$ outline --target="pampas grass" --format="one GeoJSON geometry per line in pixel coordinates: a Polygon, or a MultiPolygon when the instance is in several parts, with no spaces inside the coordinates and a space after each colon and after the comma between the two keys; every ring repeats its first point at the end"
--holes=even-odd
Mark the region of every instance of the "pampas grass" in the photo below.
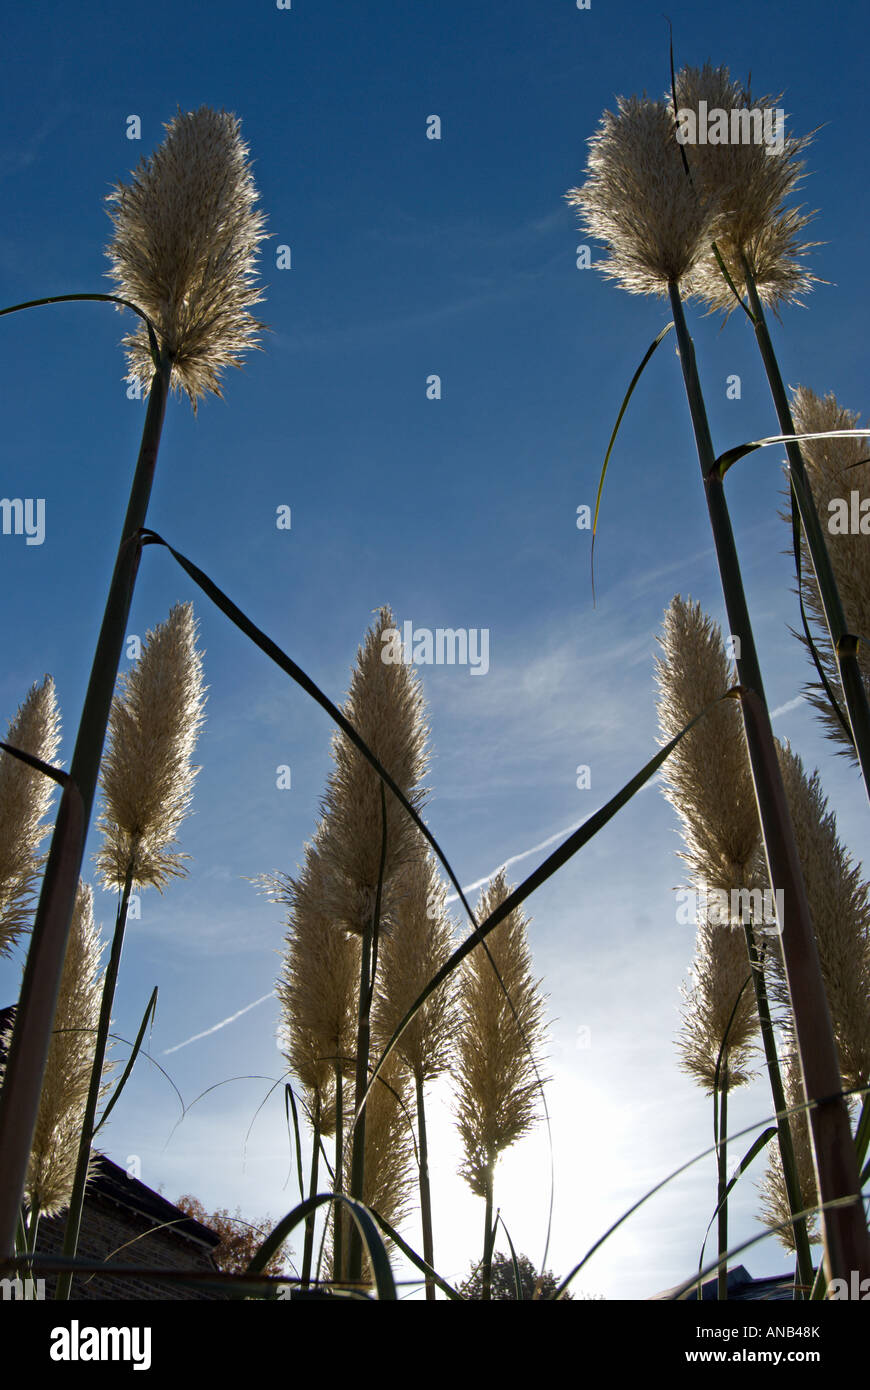
{"type": "MultiPolygon", "coordinates": [[[[837,834],[836,818],[822,792],[818,771],[808,777],[801,759],[786,742],[778,746],[784,781],[791,808],[813,919],[820,961],[845,1087],[854,1088],[870,1085],[870,887],[863,879],[861,865],[854,863],[837,834]]],[[[788,992],[778,953],[771,958],[775,973],[772,994],[787,1008],[788,992]]]]}
{"type": "MultiPolygon", "coordinates": [[[[383,1049],[408,1009],[452,953],[454,925],[445,907],[446,890],[434,859],[420,843],[420,858],[411,863],[402,874],[382,951],[372,1035],[379,1051],[383,1049]]],[[[420,1195],[424,1259],[430,1266],[435,1263],[428,1162],[428,1139],[425,1104],[425,1084],[441,1075],[450,1066],[457,1018],[455,977],[450,977],[428,998],[398,1039],[394,1053],[413,1081],[416,1104],[420,1195]]],[[[427,1277],[425,1294],[430,1302],[435,1299],[435,1284],[427,1277]]]]}
{"type": "MultiPolygon", "coordinates": [[[[455,1068],[457,1125],[465,1153],[460,1172],[474,1194],[485,1199],[484,1298],[488,1298],[494,1231],[492,1211],[495,1168],[499,1155],[531,1131],[539,1116],[538,1080],[535,1071],[543,1051],[545,1002],[533,977],[527,938],[528,921],[517,907],[490,932],[486,940],[489,954],[478,946],[466,959],[460,974],[455,1068]]],[[[476,918],[482,923],[507,897],[511,891],[501,869],[481,893],[476,918]]]]}
{"type": "MultiPolygon", "coordinates": [[[[5,752],[0,752],[0,956],[9,955],[21,935],[28,927],[33,910],[35,891],[43,864],[37,850],[48,829],[43,823],[51,804],[55,784],[46,776],[5,752]]],[[[8,727],[4,742],[51,764],[60,748],[60,718],[53,679],[47,674],[41,685],[35,682],[8,727]]]]}
{"type": "Polygon", "coordinates": [[[0,1113],[0,1163],[8,1184],[0,1196],[0,1250],[11,1248],[49,1040],[53,1013],[112,700],[134,589],[170,385],[186,390],[194,407],[205,390],[219,391],[219,372],[253,342],[254,322],[246,308],[263,297],[253,283],[254,254],[264,233],[236,117],[204,108],[175,118],[159,151],[141,163],[130,185],[119,184],[111,195],[114,235],[109,250],[115,282],[140,311],[154,317],[154,343],[137,331],[127,339],[130,376],[145,387],[148,399],[140,447],[70,770],[49,854],[33,936],[51,943],[43,956],[28,955],[0,1113]]]}
{"type": "MultiPolygon", "coordinates": [[[[168,878],[184,874],[181,857],[173,848],[182,821],[189,812],[196,770],[191,760],[203,718],[205,696],[201,653],[196,647],[196,627],[191,603],[175,604],[166,622],[148,632],[137,667],[120,677],[109,721],[109,735],[102,773],[103,811],[98,823],[104,839],[95,858],[105,886],[119,892],[119,905],[103,990],[90,1087],[80,1135],[77,1172],[64,1234],[64,1255],[76,1254],[101,1075],[123,946],[131,888],[153,885],[161,891],[168,878]]],[[[58,1298],[68,1298],[73,1275],[63,1272],[58,1279],[58,1298]]]]}
{"type": "MultiPolygon", "coordinates": [[[[829,505],[837,498],[849,503],[852,490],[866,493],[867,466],[860,471],[856,466],[870,454],[870,439],[840,438],[804,441],[801,446],[810,485],[826,527],[827,548],[849,631],[865,639],[859,645],[857,657],[865,690],[870,694],[870,553],[867,535],[831,527],[837,513],[829,505]]],[[[860,415],[842,406],[832,392],[822,398],[806,387],[798,386],[792,395],[792,413],[798,433],[859,428],[860,415]]],[[[807,610],[816,625],[816,642],[825,675],[842,709],[845,700],[836,656],[832,646],[819,586],[813,570],[806,538],[802,532],[802,559],[803,597],[807,610]]],[[[816,709],[828,737],[841,744],[840,751],[858,766],[854,743],[837,716],[819,682],[812,682],[806,689],[807,697],[816,709]]]]}
{"type": "Polygon", "coordinates": [[[664,103],[634,96],[617,98],[617,113],[605,112],[595,135],[589,141],[586,184],[569,190],[565,200],[579,208],[581,222],[588,234],[604,242],[610,250],[609,260],[597,262],[603,272],[630,293],[666,295],[670,284],[687,280],[707,250],[715,221],[716,205],[702,198],[685,176],[675,136],[674,120],[664,103]]]}
{"type": "Polygon", "coordinates": [[[101,772],[103,808],[97,824],[104,838],[95,859],[105,888],[123,892],[129,875],[132,888],[154,886],[161,892],[169,879],[186,874],[183,862],[188,856],[176,852],[178,830],[190,810],[197,769],[191,759],[204,718],[205,691],[201,653],[196,646],[197,627],[191,602],[174,605],[166,622],[147,633],[139,664],[119,678],[109,722],[107,746],[101,772]]]}
{"type": "MultiPolygon", "coordinates": [[[[738,293],[746,294],[745,262],[749,265],[761,301],[768,306],[798,302],[816,279],[800,259],[817,243],[801,242],[801,234],[813,217],[785,205],[800,183],[804,166],[799,157],[813,138],[782,132],[782,147],[778,150],[763,140],[686,143],[683,147],[698,195],[716,210],[716,222],[712,229],[721,258],[738,293]]],[[[702,100],[709,110],[777,110],[781,96],[753,97],[749,89],[731,78],[728,68],[706,64],[701,68],[685,67],[675,76],[676,109],[697,111],[702,100]]],[[[738,306],[710,246],[695,268],[692,290],[710,306],[710,310],[728,313],[738,306]]],[[[672,119],[677,119],[670,91],[666,99],[672,119]]]]}
{"type": "Polygon", "coordinates": [[[101,992],[99,965],[102,948],[93,916],[93,897],[91,889],[80,881],[62,975],[55,1020],[28,1167],[24,1197],[28,1210],[28,1244],[32,1250],[39,1216],[54,1216],[68,1208],[72,1192],[81,1130],[92,1072],[101,992]]]}
{"type": "MultiPolygon", "coordinates": [[[[264,327],[248,311],[264,297],[255,284],[257,249],[266,235],[264,215],[255,207],[257,196],[238,120],[233,114],[203,106],[194,112],[179,112],[166,126],[166,138],[151,156],[143,157],[128,183],[118,183],[108,197],[115,233],[108,250],[117,294],[137,304],[151,318],[160,341],[172,360],[172,385],[186,392],[193,406],[209,390],[220,397],[220,374],[227,365],[239,366],[242,353],[257,345],[257,332],[264,327]]],[[[148,391],[154,367],[145,328],[141,326],[125,338],[130,378],[148,391]]]]}

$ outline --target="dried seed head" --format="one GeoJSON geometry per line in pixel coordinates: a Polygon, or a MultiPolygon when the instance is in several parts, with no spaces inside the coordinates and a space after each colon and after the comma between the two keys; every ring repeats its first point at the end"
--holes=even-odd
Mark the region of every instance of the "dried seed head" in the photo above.
{"type": "MultiPolygon", "coordinates": [[[[30,1211],[49,1216],[62,1212],[69,1204],[75,1173],[80,1135],[91,1077],[102,991],[102,978],[99,973],[101,945],[93,917],[93,897],[91,889],[79,881],[61,979],[58,1000],[27,1173],[25,1199],[30,1211]]],[[[12,1029],[5,1037],[7,1048],[12,1029]]]]}
{"type": "MultiPolygon", "coordinates": [[[[855,865],[837,835],[836,819],[823,794],[817,771],[808,778],[800,758],[787,743],[778,743],[779,759],[799,852],[844,1085],[849,1089],[870,1083],[870,888],[862,879],[861,865],[855,865]]],[[[770,992],[787,1010],[790,1006],[788,989],[780,957],[771,958],[775,973],[770,992]]]]}
{"type": "MultiPolygon", "coordinates": [[[[702,100],[708,114],[717,110],[728,114],[730,140],[721,143],[687,142],[683,147],[699,196],[719,211],[715,229],[716,243],[738,293],[746,294],[742,255],[747,257],[762,303],[798,302],[816,279],[798,259],[816,243],[800,242],[800,235],[813,217],[783,205],[799,184],[805,164],[798,158],[813,137],[797,137],[778,129],[774,140],[764,139],[763,113],[779,112],[781,96],[753,99],[748,87],[732,80],[727,67],[714,68],[708,63],[701,68],[684,67],[676,76],[677,111],[692,111],[698,119],[702,100]],[[757,118],[730,116],[741,111],[759,111],[757,118]],[[757,138],[730,139],[732,120],[735,135],[757,138]]],[[[693,288],[713,309],[730,313],[737,304],[709,246],[692,279],[693,288]]],[[[675,119],[671,92],[667,96],[668,113],[675,119]]]]}
{"type": "MultiPolygon", "coordinates": [[[[55,787],[53,780],[10,755],[0,751],[0,957],[9,954],[22,932],[28,927],[41,865],[38,848],[46,833],[43,821],[49,809],[55,787]]],[[[42,684],[34,683],[10,724],[4,742],[49,763],[54,761],[60,746],[60,718],[53,679],[47,674],[42,684]]]]}
{"type": "MultiPolygon", "coordinates": [[[[342,732],[333,737],[332,754],[335,763],[323,801],[324,820],[320,848],[329,870],[325,882],[327,911],[351,930],[361,933],[372,917],[379,880],[383,838],[380,778],[342,732]]],[[[420,784],[428,764],[427,733],[420,680],[411,666],[381,659],[387,647],[381,636],[397,626],[389,608],[383,607],[360,649],[343,712],[416,810],[420,808],[425,793],[420,784]]],[[[390,790],[386,789],[386,853],[383,878],[387,891],[382,901],[383,915],[388,916],[390,884],[398,872],[420,854],[418,829],[390,790]]]]}
{"type": "MultiPolygon", "coordinates": [[[[768,1167],[760,1188],[762,1203],[762,1220],[770,1229],[791,1221],[791,1211],[778,1144],[774,1140],[768,1147],[768,1167]]],[[[801,1198],[801,1209],[806,1210],[817,1206],[818,1200],[809,1127],[806,1110],[800,1110],[788,1117],[792,1138],[801,1198]]],[[[805,1105],[806,1099],[801,1081],[799,1063],[793,1055],[786,1058],[783,1068],[786,1103],[791,1108],[805,1105]]],[[[788,1224],[775,1233],[777,1238],[787,1251],[795,1252],[794,1228],[788,1224]]],[[[822,1238],[817,1229],[818,1217],[814,1214],[805,1219],[808,1235],[811,1243],[819,1243],[822,1238]]],[[[789,1040],[793,1049],[794,1038],[789,1040]]]]}
{"type": "MultiPolygon", "coordinates": [[[[532,1059],[540,1065],[544,1034],[544,999],[532,974],[526,931],[528,922],[517,907],[487,935],[486,942],[522,1027],[522,1033],[481,943],[466,957],[461,970],[455,1071],[457,1086],[457,1123],[466,1154],[460,1172],[476,1195],[485,1196],[497,1157],[531,1130],[539,1114],[539,1092],[532,1059]]],[[[510,891],[502,869],[482,892],[476,913],[480,925],[508,897],[510,891]]]]}
{"type": "MultiPolygon", "coordinates": [[[[802,441],[801,448],[810,485],[823,526],[829,554],[849,631],[861,638],[857,657],[865,686],[870,696],[870,542],[859,526],[867,524],[866,516],[860,519],[858,530],[852,530],[851,493],[857,489],[862,497],[867,494],[870,464],[860,469],[854,466],[870,456],[870,439],[844,438],[802,441]]],[[[806,540],[802,530],[802,570],[804,603],[816,630],[814,638],[826,676],[845,715],[846,709],[838,668],[806,540]]],[[[806,387],[798,387],[792,395],[792,412],[797,433],[861,427],[859,415],[841,406],[832,392],[822,399],[806,387]]],[[[858,766],[854,746],[832,708],[820,682],[811,682],[804,691],[818,712],[828,737],[841,744],[840,751],[858,766]]]]}
{"type": "MultiPolygon", "coordinates": [[[[761,841],[761,832],[739,705],[733,699],[719,702],[680,742],[663,765],[662,776],[666,795],[679,814],[686,851],[684,856],[695,884],[724,889],[761,886],[755,875],[761,841]]],[[[718,626],[702,612],[700,605],[677,595],[666,611],[660,642],[664,656],[656,661],[660,742],[669,742],[702,710],[735,683],[718,626]]]]}
{"type": "MultiPolygon", "coordinates": [[[[452,953],[454,925],[445,908],[446,891],[433,858],[421,844],[420,859],[406,867],[396,886],[388,933],[383,937],[378,969],[378,999],[373,1022],[373,1040],[380,1053],[408,1009],[452,953]]],[[[451,1058],[456,1019],[454,974],[450,976],[423,1004],[396,1044],[396,1053],[411,1073],[422,1081],[433,1079],[447,1068],[451,1058]]]]}
{"type": "Polygon", "coordinates": [[[589,235],[608,245],[611,258],[602,264],[602,271],[631,293],[667,295],[669,283],[687,282],[683,287],[690,292],[695,263],[708,251],[717,205],[703,197],[685,174],[676,139],[675,119],[666,104],[643,97],[618,98],[618,113],[604,112],[597,134],[590,138],[586,184],[568,191],[566,200],[580,209],[581,223],[589,235]]]}
{"type": "Polygon", "coordinates": [[[699,924],[693,964],[690,968],[691,984],[680,988],[683,999],[682,1024],[677,1040],[683,1070],[696,1079],[709,1095],[717,1088],[727,1092],[751,1080],[754,1074],[749,1067],[759,1026],[754,988],[752,984],[745,936],[741,927],[705,920],[699,924]]]}
{"type": "Polygon", "coordinates": [[[286,1043],[285,1054],[293,1072],[313,1094],[320,1095],[322,1111],[331,1091],[337,1061],[346,1075],[352,1076],[356,1041],[357,1004],[360,964],[359,938],[349,934],[324,911],[324,882],[327,870],[316,843],[306,846],[304,864],[297,878],[272,876],[273,899],[290,906],[282,974],[276,989],[282,1008],[282,1033],[286,1043]]]}
{"type": "Polygon", "coordinates": [[[105,887],[122,892],[129,867],[133,866],[132,887],[156,886],[160,892],[169,878],[186,873],[182,861],[190,856],[174,852],[177,833],[190,808],[197,769],[191,761],[204,715],[205,689],[202,672],[202,653],[196,649],[196,624],[191,603],[175,604],[166,622],[149,631],[137,666],[120,677],[111,711],[101,777],[103,808],[98,824],[104,839],[95,859],[105,887]]]}
{"type": "MultiPolygon", "coordinates": [[[[115,234],[108,250],[117,293],[137,305],[154,323],[160,345],[171,354],[173,387],[186,391],[193,405],[208,390],[220,395],[220,373],[226,365],[240,366],[240,354],[257,345],[256,334],[263,326],[248,311],[264,297],[254,282],[257,245],[266,237],[263,214],[255,208],[257,194],[247,160],[248,149],[240,136],[240,123],[234,115],[204,106],[193,112],[179,112],[166,127],[166,138],[150,157],[143,157],[128,184],[119,183],[108,197],[115,234]]],[[[125,338],[130,376],[147,393],[154,371],[146,330],[143,324],[125,338]]]]}

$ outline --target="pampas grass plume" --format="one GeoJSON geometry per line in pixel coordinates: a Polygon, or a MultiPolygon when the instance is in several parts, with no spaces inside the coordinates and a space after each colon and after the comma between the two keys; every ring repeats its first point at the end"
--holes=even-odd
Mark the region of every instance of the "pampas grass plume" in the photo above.
{"type": "MultiPolygon", "coordinates": [[[[264,217],[255,207],[257,196],[238,120],[233,114],[203,106],[189,113],[180,111],[166,127],[166,138],[151,156],[143,157],[128,183],[119,183],[108,197],[115,234],[108,248],[117,293],[137,305],[154,323],[160,345],[171,355],[173,387],[186,391],[194,407],[207,390],[220,396],[220,373],[227,365],[240,366],[240,354],[257,345],[256,332],[264,327],[248,311],[264,297],[255,284],[255,259],[259,243],[266,237],[264,217]]],[[[154,369],[144,324],[126,337],[130,379],[148,391],[154,369]]]]}
{"type": "Polygon", "coordinates": [[[50,1216],[63,1212],[69,1204],[77,1161],[80,1135],[91,1077],[102,990],[99,966],[102,947],[94,921],[92,889],[79,882],[65,957],[59,995],[27,1173],[25,1199],[30,1212],[50,1216]]]}
{"type": "Polygon", "coordinates": [[[202,653],[196,649],[196,626],[191,603],[175,604],[166,622],[147,633],[139,663],[120,678],[112,706],[101,776],[103,806],[98,825],[103,834],[103,843],[95,858],[105,888],[123,891],[129,866],[133,865],[132,887],[156,886],[160,892],[171,877],[184,875],[183,856],[173,849],[181,823],[189,812],[197,769],[191,761],[204,716],[205,690],[202,671],[202,653]]]}
{"type": "MultiPolygon", "coordinates": [[[[870,694],[870,542],[868,535],[830,527],[835,517],[829,503],[840,498],[850,507],[850,493],[864,485],[862,496],[867,490],[868,467],[853,467],[870,455],[870,440],[857,437],[802,441],[801,446],[809,482],[823,525],[827,523],[825,538],[848,629],[862,638],[857,655],[864,683],[870,694]]],[[[797,433],[861,427],[859,415],[841,406],[832,392],[822,398],[808,388],[800,386],[792,394],[792,413],[797,433]]],[[[806,608],[817,629],[816,643],[826,676],[842,710],[845,706],[839,673],[806,540],[801,531],[803,595],[806,608]]],[[[809,683],[805,693],[818,712],[827,736],[843,745],[840,751],[858,766],[854,746],[832,708],[820,682],[809,683]]]]}
{"type": "MultiPolygon", "coordinates": [[[[784,204],[801,180],[804,163],[798,158],[812,138],[783,133],[781,150],[763,140],[687,143],[683,146],[693,180],[701,198],[718,209],[714,239],[738,293],[746,293],[742,256],[748,259],[761,301],[774,307],[779,303],[798,302],[816,280],[799,258],[817,243],[801,242],[800,235],[812,217],[784,204]]],[[[676,76],[677,110],[699,111],[699,102],[706,101],[708,111],[756,110],[776,112],[781,96],[753,98],[748,88],[731,79],[728,68],[706,64],[701,68],[685,67],[676,76]]],[[[714,309],[730,314],[737,305],[710,247],[693,274],[692,289],[714,309]]],[[[666,98],[671,119],[676,119],[670,91],[666,98]]]]}
{"type": "Polygon", "coordinates": [[[666,296],[669,283],[690,280],[695,265],[708,249],[716,214],[716,205],[700,196],[685,174],[677,144],[673,117],[667,106],[648,97],[618,97],[616,113],[605,111],[596,134],[589,140],[586,184],[568,191],[566,201],[578,207],[585,232],[609,246],[610,259],[601,263],[601,270],[630,293],[666,296]]]}
{"type": "MultiPolygon", "coordinates": [[[[482,944],[466,957],[461,971],[455,1071],[457,1122],[465,1154],[460,1171],[475,1195],[486,1197],[497,1156],[531,1131],[539,1115],[538,1089],[533,1062],[540,1063],[544,1033],[544,999],[532,974],[527,937],[527,921],[518,907],[491,931],[485,940],[525,1033],[524,1039],[482,944]]],[[[481,894],[476,919],[481,923],[510,895],[503,869],[498,872],[481,894]]]]}
{"type": "MultiPolygon", "coordinates": [[[[42,823],[49,809],[55,784],[51,779],[11,755],[0,751],[0,956],[8,955],[21,934],[28,927],[41,865],[38,848],[48,829],[42,823]]],[[[60,748],[60,718],[53,679],[47,674],[41,684],[34,683],[10,724],[4,742],[51,764],[60,748]]]]}

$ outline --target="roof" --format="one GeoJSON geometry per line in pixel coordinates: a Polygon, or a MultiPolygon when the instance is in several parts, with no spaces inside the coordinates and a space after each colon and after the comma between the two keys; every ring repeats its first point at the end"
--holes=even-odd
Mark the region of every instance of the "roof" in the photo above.
{"type": "MultiPolygon", "coordinates": [[[[727,1301],[794,1301],[794,1275],[790,1273],[785,1275],[753,1279],[744,1266],[739,1265],[728,1270],[727,1281],[727,1301]]],[[[698,1297],[695,1287],[681,1294],[682,1283],[669,1289],[651,1296],[650,1301],[673,1301],[677,1299],[691,1301],[698,1297]]],[[[702,1283],[702,1301],[713,1301],[718,1299],[718,1281],[715,1276],[702,1283]]]]}

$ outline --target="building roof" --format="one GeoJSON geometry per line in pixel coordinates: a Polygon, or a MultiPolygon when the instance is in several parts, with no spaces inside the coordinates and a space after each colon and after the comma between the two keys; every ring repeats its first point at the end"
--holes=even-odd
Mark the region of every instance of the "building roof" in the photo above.
{"type": "MultiPolygon", "coordinates": [[[[794,1274],[754,1279],[742,1264],[728,1270],[727,1281],[727,1291],[728,1301],[792,1301],[794,1297],[794,1274]]],[[[698,1291],[694,1288],[681,1294],[682,1283],[652,1296],[650,1301],[696,1300],[698,1291]]],[[[718,1299],[718,1282],[715,1276],[702,1283],[702,1301],[713,1301],[718,1299]]]]}

